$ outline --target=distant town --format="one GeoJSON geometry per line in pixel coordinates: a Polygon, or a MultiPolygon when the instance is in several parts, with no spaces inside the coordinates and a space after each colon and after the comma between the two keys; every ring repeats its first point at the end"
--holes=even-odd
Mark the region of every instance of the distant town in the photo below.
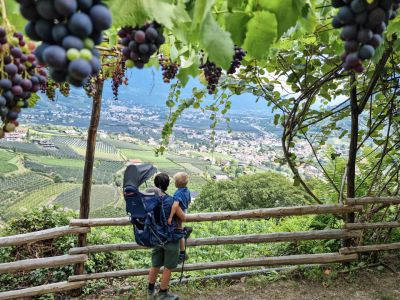
{"type": "MultiPolygon", "coordinates": [[[[205,153],[215,153],[209,157],[212,164],[217,165],[224,169],[235,163],[241,166],[248,166],[264,170],[272,169],[284,173],[290,174],[288,167],[282,163],[283,157],[281,142],[279,138],[280,128],[274,125],[272,115],[267,113],[266,115],[243,112],[230,114],[230,130],[223,119],[214,130],[215,134],[212,141],[211,136],[210,121],[208,116],[195,110],[190,110],[183,115],[175,127],[171,138],[170,149],[180,155],[190,157],[193,151],[199,151],[205,153]]],[[[120,140],[126,140],[133,139],[141,141],[155,148],[159,146],[161,130],[169,112],[166,107],[138,105],[121,101],[105,100],[103,104],[99,134],[100,138],[106,138],[111,135],[120,140]]],[[[14,133],[6,135],[5,141],[26,141],[27,129],[30,124],[50,129],[55,125],[64,126],[64,133],[72,137],[78,137],[85,138],[91,112],[90,101],[78,98],[71,108],[65,101],[52,103],[43,106],[39,105],[22,118],[21,123],[27,125],[21,127],[14,133]]],[[[296,154],[306,158],[313,156],[312,151],[305,141],[299,141],[296,146],[296,154]]],[[[312,165],[304,164],[299,168],[307,177],[320,176],[319,170],[312,165]]],[[[47,140],[33,140],[29,141],[49,149],[56,146],[47,140]]]]}

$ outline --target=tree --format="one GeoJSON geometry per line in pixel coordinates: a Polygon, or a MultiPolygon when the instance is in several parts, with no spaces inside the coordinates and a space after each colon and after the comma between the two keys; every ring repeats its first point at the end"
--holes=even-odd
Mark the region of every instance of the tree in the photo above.
{"type": "Polygon", "coordinates": [[[310,202],[310,197],[300,189],[293,186],[285,176],[272,172],[243,176],[232,180],[210,181],[203,189],[193,205],[194,210],[211,211],[222,211],[229,210],[234,211],[248,209],[302,205],[310,202]]]}

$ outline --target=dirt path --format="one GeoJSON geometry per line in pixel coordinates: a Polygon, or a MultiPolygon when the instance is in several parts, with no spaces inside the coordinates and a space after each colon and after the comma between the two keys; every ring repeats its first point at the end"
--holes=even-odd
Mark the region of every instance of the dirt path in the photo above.
{"type": "MultiPolygon", "coordinates": [[[[400,300],[400,272],[396,273],[391,272],[386,269],[380,267],[355,272],[350,275],[347,273],[336,274],[320,271],[317,273],[311,273],[305,277],[304,273],[298,272],[294,272],[273,276],[259,275],[254,277],[246,278],[229,284],[225,283],[209,282],[184,285],[172,286],[170,291],[179,296],[181,300],[237,300],[241,299],[262,300],[363,300],[400,300]]],[[[118,295],[113,295],[101,293],[100,295],[93,295],[84,298],[85,300],[104,299],[127,300],[139,300],[146,299],[145,292],[146,287],[142,287],[132,288],[132,293],[126,293],[118,295]]],[[[400,271],[399,265],[393,264],[393,259],[387,264],[394,270],[400,271]]]]}
{"type": "Polygon", "coordinates": [[[248,279],[247,282],[226,286],[221,289],[215,288],[211,290],[204,289],[189,293],[178,293],[182,300],[188,299],[209,300],[216,300],[231,299],[229,300],[243,299],[262,300],[260,299],[287,300],[315,300],[324,299],[347,300],[396,300],[400,299],[400,275],[391,273],[378,273],[371,271],[365,271],[354,276],[341,276],[331,282],[315,282],[308,280],[281,280],[276,282],[270,283],[259,278],[248,279]]]}

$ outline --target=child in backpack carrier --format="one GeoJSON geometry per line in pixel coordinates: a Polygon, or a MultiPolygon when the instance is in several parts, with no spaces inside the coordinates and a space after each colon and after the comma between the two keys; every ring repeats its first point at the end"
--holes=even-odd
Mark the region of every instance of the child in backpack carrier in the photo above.
{"type": "MultiPolygon", "coordinates": [[[[176,213],[177,208],[180,207],[185,214],[191,202],[191,197],[190,192],[187,186],[189,178],[188,174],[184,172],[180,172],[174,175],[175,185],[178,188],[173,197],[174,199],[174,203],[172,207],[171,212],[168,219],[168,224],[172,224],[173,219],[176,213]]],[[[181,263],[188,258],[185,247],[185,240],[181,238],[180,242],[180,246],[179,263],[181,263]]],[[[192,231],[192,227],[184,227],[187,233],[186,237],[187,239],[192,231]]],[[[179,218],[177,220],[178,228],[182,228],[182,223],[179,218]]]]}

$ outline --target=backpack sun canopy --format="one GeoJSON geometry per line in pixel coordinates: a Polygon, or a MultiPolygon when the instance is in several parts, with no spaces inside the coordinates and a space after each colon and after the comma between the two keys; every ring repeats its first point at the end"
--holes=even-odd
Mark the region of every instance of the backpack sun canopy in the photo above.
{"type": "Polygon", "coordinates": [[[133,186],[137,188],[142,184],[149,179],[154,175],[157,173],[157,168],[150,164],[144,164],[140,165],[131,165],[126,168],[124,175],[124,179],[123,186],[125,187],[129,186],[133,186]]]}

